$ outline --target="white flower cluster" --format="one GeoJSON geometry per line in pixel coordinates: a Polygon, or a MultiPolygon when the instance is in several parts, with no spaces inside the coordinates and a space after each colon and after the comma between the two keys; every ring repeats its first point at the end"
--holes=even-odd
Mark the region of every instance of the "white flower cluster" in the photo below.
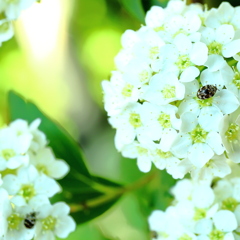
{"type": "Polygon", "coordinates": [[[45,134],[38,129],[41,119],[37,119],[29,125],[25,120],[18,119],[6,127],[0,129],[0,172],[2,176],[0,184],[0,240],[30,240],[34,238],[36,240],[55,240],[55,235],[61,238],[66,238],[70,232],[74,231],[75,227],[75,222],[69,215],[70,208],[65,203],[61,202],[51,205],[49,200],[52,196],[61,191],[61,188],[55,180],[65,176],[69,170],[69,167],[65,161],[56,159],[51,149],[47,145],[47,140],[45,134]]]}
{"type": "MultiPolygon", "coordinates": [[[[240,240],[240,177],[232,176],[213,183],[213,188],[206,184],[200,184],[191,180],[187,179],[180,180],[171,190],[172,193],[175,199],[171,207],[170,205],[165,211],[157,210],[153,211],[148,220],[152,234],[152,239],[157,240],[240,240]]],[[[238,176],[240,175],[240,171],[238,169],[238,176]]]]}
{"type": "Polygon", "coordinates": [[[127,158],[137,158],[137,165],[141,171],[148,172],[153,162],[158,169],[165,169],[175,178],[183,178],[186,173],[190,171],[193,178],[211,181],[213,177],[223,177],[230,173],[227,158],[236,163],[240,163],[240,115],[240,84],[240,8],[235,8],[225,1],[216,9],[206,10],[199,4],[186,5],[185,1],[177,0],[170,0],[165,9],[154,5],[146,14],[146,25],[136,31],[128,30],[123,34],[121,42],[123,48],[115,58],[116,70],[112,72],[110,81],[104,80],[102,84],[104,95],[105,109],[108,114],[110,123],[116,130],[115,142],[116,148],[127,158]]]}
{"type": "Polygon", "coordinates": [[[0,3],[0,46],[1,46],[3,42],[7,41],[13,37],[14,33],[12,22],[18,18],[19,18],[21,11],[30,7],[33,3],[37,1],[38,0],[1,0],[0,3]]]}

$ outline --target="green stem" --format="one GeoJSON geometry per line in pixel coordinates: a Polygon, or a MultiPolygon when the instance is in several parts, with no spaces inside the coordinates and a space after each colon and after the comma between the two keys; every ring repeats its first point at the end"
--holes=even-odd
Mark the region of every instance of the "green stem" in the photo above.
{"type": "Polygon", "coordinates": [[[73,171],[72,169],[72,174],[75,178],[84,183],[87,185],[89,185],[91,188],[96,190],[97,191],[105,193],[111,193],[115,191],[116,187],[112,187],[106,186],[96,182],[89,178],[81,174],[80,175],[77,171],[73,171]]]}
{"type": "Polygon", "coordinates": [[[138,189],[150,182],[156,176],[157,172],[152,172],[154,173],[149,174],[137,181],[127,186],[120,188],[115,189],[115,191],[109,192],[109,193],[102,196],[98,197],[94,199],[91,199],[83,203],[78,204],[74,204],[70,206],[71,208],[71,212],[75,212],[83,210],[89,208],[93,208],[101,205],[119,197],[125,193],[127,193],[138,189]]]}

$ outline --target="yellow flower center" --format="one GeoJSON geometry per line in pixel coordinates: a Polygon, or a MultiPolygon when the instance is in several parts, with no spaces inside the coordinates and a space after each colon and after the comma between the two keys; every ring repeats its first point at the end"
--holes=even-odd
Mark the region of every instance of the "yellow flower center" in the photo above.
{"type": "Polygon", "coordinates": [[[216,229],[212,231],[209,236],[210,240],[223,240],[224,238],[224,233],[221,231],[216,229]]]}
{"type": "Polygon", "coordinates": [[[126,97],[131,97],[132,95],[132,91],[134,87],[132,86],[134,85],[126,84],[122,91],[122,95],[126,97]]]}
{"type": "Polygon", "coordinates": [[[12,230],[19,230],[19,226],[22,220],[23,220],[20,216],[19,214],[15,213],[11,214],[7,219],[8,224],[8,228],[12,230]]]}
{"type": "Polygon", "coordinates": [[[136,128],[140,127],[141,125],[142,127],[141,118],[140,120],[140,115],[136,113],[131,113],[130,116],[129,121],[132,126],[136,128]]]}
{"type": "Polygon", "coordinates": [[[170,115],[163,113],[161,114],[160,115],[158,119],[158,121],[162,127],[166,128],[170,128],[171,126],[170,115]]]}
{"type": "Polygon", "coordinates": [[[45,230],[53,230],[55,227],[57,220],[57,219],[52,216],[48,216],[47,218],[41,220],[42,225],[42,229],[45,230]]]}
{"type": "Polygon", "coordinates": [[[192,139],[193,143],[204,143],[206,140],[206,138],[208,134],[209,133],[204,130],[198,125],[190,134],[192,139]]]}
{"type": "Polygon", "coordinates": [[[12,149],[4,149],[3,151],[2,149],[2,154],[1,154],[4,159],[7,160],[8,160],[16,155],[15,151],[12,149]]]}
{"type": "Polygon", "coordinates": [[[167,99],[176,97],[175,88],[175,86],[166,85],[164,89],[161,91],[163,96],[163,97],[167,99]]]}
{"type": "Polygon", "coordinates": [[[209,55],[212,54],[216,54],[220,55],[222,51],[222,44],[219,43],[215,41],[214,41],[208,45],[209,55]]]}
{"type": "Polygon", "coordinates": [[[236,123],[231,123],[229,126],[229,127],[225,133],[225,136],[229,142],[234,142],[234,143],[238,141],[238,138],[240,134],[240,129],[239,125],[235,124],[236,123]]]}
{"type": "Polygon", "coordinates": [[[18,194],[20,195],[24,198],[25,198],[26,201],[28,201],[33,197],[34,197],[36,193],[35,194],[35,190],[32,184],[23,184],[18,194]]]}
{"type": "Polygon", "coordinates": [[[234,212],[234,211],[238,205],[238,204],[237,200],[231,197],[228,198],[223,201],[222,202],[222,209],[227,210],[234,212]]]}

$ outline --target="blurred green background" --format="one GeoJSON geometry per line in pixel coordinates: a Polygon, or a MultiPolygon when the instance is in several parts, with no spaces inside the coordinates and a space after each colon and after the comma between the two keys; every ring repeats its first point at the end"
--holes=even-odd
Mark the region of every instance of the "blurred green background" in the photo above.
{"type": "MultiPolygon", "coordinates": [[[[136,30],[141,26],[140,18],[137,18],[135,12],[130,12],[126,8],[126,2],[141,2],[133,0],[42,0],[40,4],[35,4],[29,9],[23,12],[21,17],[15,24],[15,37],[4,44],[0,49],[0,125],[8,122],[7,99],[7,92],[12,89],[35,102],[44,112],[57,121],[81,144],[88,160],[88,165],[92,173],[124,184],[132,182],[144,175],[138,171],[135,160],[124,159],[116,151],[113,144],[114,132],[108,124],[106,114],[103,109],[102,99],[101,80],[109,78],[111,72],[114,68],[114,57],[120,49],[120,36],[127,28],[136,30]]],[[[150,239],[146,216],[150,213],[145,211],[144,206],[153,204],[148,199],[144,199],[144,195],[141,191],[139,195],[129,194],[124,197],[107,212],[93,221],[78,227],[75,233],[71,234],[68,239],[99,240],[105,239],[118,240],[130,240],[134,239],[143,240],[150,239]]],[[[143,8],[145,12],[154,4],[165,6],[168,2],[164,0],[142,0],[143,8]]],[[[208,0],[209,6],[217,6],[222,2],[216,0],[212,1],[208,0]]],[[[165,209],[166,205],[164,202],[157,207],[165,209]]],[[[239,3],[235,1],[230,2],[235,6],[239,3]]],[[[175,182],[169,178],[169,185],[175,182]]],[[[155,198],[161,198],[158,193],[155,198]]]]}

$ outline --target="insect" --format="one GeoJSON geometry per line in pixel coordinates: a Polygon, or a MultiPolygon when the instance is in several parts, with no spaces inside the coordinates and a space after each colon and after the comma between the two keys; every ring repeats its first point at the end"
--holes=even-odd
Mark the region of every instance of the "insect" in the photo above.
{"type": "Polygon", "coordinates": [[[37,219],[36,217],[37,213],[36,212],[32,212],[28,214],[27,214],[25,219],[24,220],[24,226],[29,229],[32,229],[35,225],[37,219]]]}
{"type": "Polygon", "coordinates": [[[213,85],[206,85],[204,86],[203,86],[199,89],[197,93],[197,97],[202,100],[210,98],[214,96],[217,90],[217,87],[213,85]]]}

